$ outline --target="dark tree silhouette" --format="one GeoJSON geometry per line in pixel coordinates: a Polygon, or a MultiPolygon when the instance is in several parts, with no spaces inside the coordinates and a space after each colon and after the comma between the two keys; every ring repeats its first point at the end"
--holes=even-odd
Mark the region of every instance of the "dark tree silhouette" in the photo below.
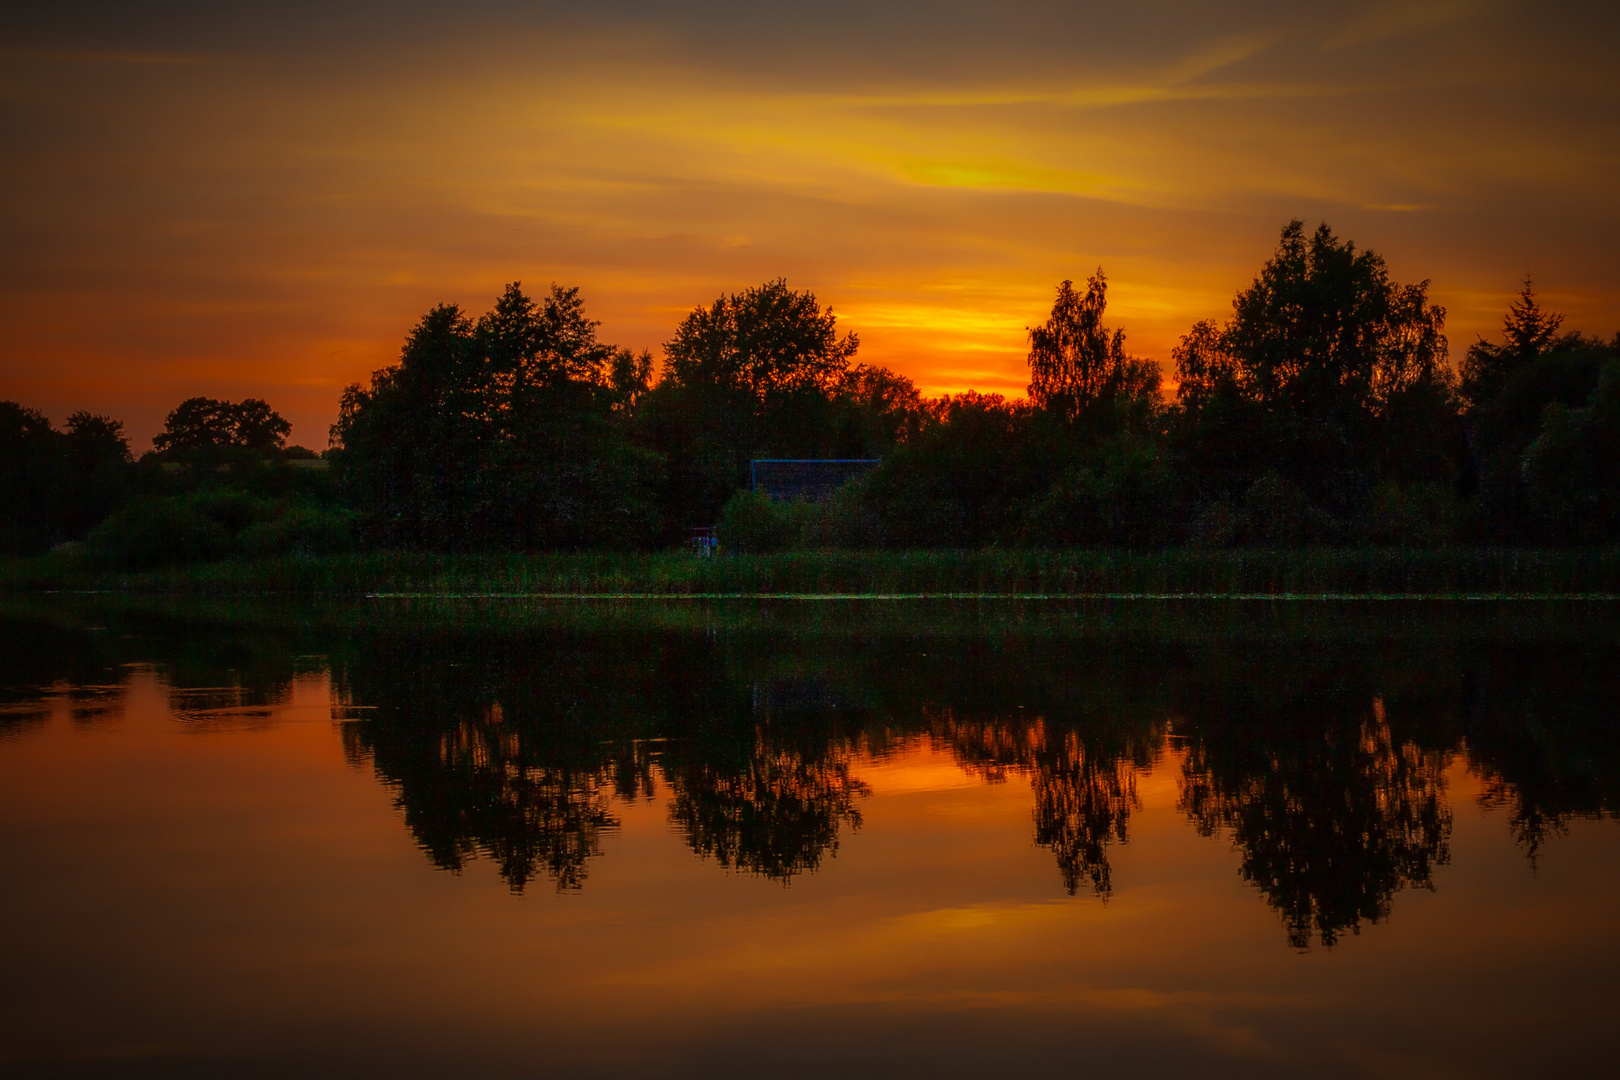
{"type": "Polygon", "coordinates": [[[131,477],[131,455],[120,422],[80,410],[69,417],[66,432],[58,432],[41,412],[10,402],[0,402],[0,553],[34,553],[62,540],[78,540],[126,500],[131,477]]]}
{"type": "Polygon", "coordinates": [[[1617,392],[1620,382],[1620,335],[1611,343],[1560,330],[1564,316],[1542,309],[1528,279],[1504,318],[1502,343],[1480,340],[1470,347],[1462,365],[1462,385],[1470,438],[1468,485],[1475,495],[1476,538],[1513,542],[1592,543],[1620,536],[1620,481],[1613,464],[1617,447],[1617,392]]]}
{"type": "Polygon", "coordinates": [[[10,401],[0,402],[0,550],[18,554],[42,550],[54,539],[57,489],[60,478],[59,436],[43,413],[10,401]]]}
{"type": "Polygon", "coordinates": [[[158,452],[206,451],[229,447],[238,447],[262,451],[278,450],[284,447],[292,426],[262,399],[248,398],[236,403],[202,397],[195,397],[186,400],[168,414],[163,432],[153,438],[153,445],[158,452]]]}
{"type": "Polygon", "coordinates": [[[596,322],[586,318],[578,291],[553,285],[543,304],[532,301],[514,282],[476,324],[453,305],[441,305],[424,316],[405,343],[399,364],[374,373],[370,385],[348,387],[332,435],[339,474],[377,540],[388,544],[435,549],[510,549],[633,546],[647,541],[653,514],[647,482],[657,466],[629,444],[624,414],[645,392],[650,360],[596,342],[596,322]]]}
{"type": "Polygon", "coordinates": [[[1324,223],[1310,237],[1296,220],[1283,229],[1278,249],[1251,285],[1234,299],[1232,318],[1222,327],[1198,323],[1173,351],[1180,385],[1180,442],[1189,477],[1202,498],[1231,499],[1270,473],[1315,505],[1337,514],[1353,514],[1364,506],[1383,467],[1394,465],[1434,479],[1449,476],[1451,374],[1446,364],[1445,311],[1427,300],[1428,281],[1403,286],[1391,280],[1381,256],[1337,239],[1324,223]],[[1392,440],[1404,443],[1407,452],[1386,460],[1379,450],[1392,440]]]}
{"type": "Polygon", "coordinates": [[[674,535],[690,525],[712,525],[724,503],[747,482],[751,457],[867,457],[863,430],[844,419],[851,409],[840,407],[852,357],[859,347],[855,334],[838,335],[835,314],[820,305],[813,293],[793,290],[781,279],[716,300],[687,314],[665,346],[665,376],[649,399],[643,425],[646,439],[665,456],[670,471],[665,510],[667,534],[674,535]]]}
{"type": "Polygon", "coordinates": [[[1077,293],[1068,279],[1061,283],[1047,323],[1029,330],[1030,399],[1040,408],[1047,410],[1069,422],[1083,421],[1110,427],[1133,421],[1139,426],[1157,403],[1160,379],[1156,363],[1126,356],[1123,330],[1108,331],[1101,323],[1106,309],[1107,280],[1101,268],[1087,281],[1084,295],[1077,293]]]}
{"type": "Polygon", "coordinates": [[[710,307],[694,309],[678,326],[665,348],[670,378],[679,385],[749,398],[767,409],[775,400],[807,390],[829,390],[842,376],[859,345],[855,334],[837,335],[835,314],[820,307],[813,293],[790,290],[783,278],[743,292],[720,297],[710,307]]]}
{"type": "Polygon", "coordinates": [[[1527,275],[1518,298],[1511,302],[1504,320],[1503,332],[1504,342],[1498,345],[1481,338],[1468,348],[1460,369],[1460,388],[1463,399],[1474,410],[1485,408],[1500,395],[1511,377],[1524,366],[1535,362],[1557,342],[1564,315],[1543,311],[1534,292],[1531,278],[1527,275]]]}

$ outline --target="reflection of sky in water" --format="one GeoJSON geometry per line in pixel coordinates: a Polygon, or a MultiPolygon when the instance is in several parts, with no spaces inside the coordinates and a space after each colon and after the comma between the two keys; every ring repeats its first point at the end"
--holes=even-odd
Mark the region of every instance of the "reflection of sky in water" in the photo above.
{"type": "Polygon", "coordinates": [[[293,658],[310,643],[246,631],[202,648],[191,631],[148,639],[125,656],[103,636],[56,630],[55,654],[0,711],[0,848],[9,854],[1,937],[13,976],[0,994],[0,1060],[91,1052],[106,1061],[320,1063],[431,1072],[453,1062],[522,1075],[540,1059],[564,1071],[696,1071],[722,1054],[738,1071],[973,1072],[1012,1064],[1073,1067],[1076,1044],[1101,1065],[1256,1072],[1524,1072],[1593,1060],[1620,939],[1610,916],[1620,834],[1594,817],[1612,811],[1618,769],[1605,692],[1594,685],[1611,637],[1600,627],[1573,631],[1587,642],[1469,638],[1407,626],[1318,647],[1120,637],[1110,650],[1042,631],[928,644],[760,630],[492,633],[445,627],[333,634],[330,661],[293,658]]]}

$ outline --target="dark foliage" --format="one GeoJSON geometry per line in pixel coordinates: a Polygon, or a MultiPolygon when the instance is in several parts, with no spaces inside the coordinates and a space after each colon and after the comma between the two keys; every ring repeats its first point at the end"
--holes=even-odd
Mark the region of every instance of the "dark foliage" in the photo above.
{"type": "Polygon", "coordinates": [[[1324,224],[1309,236],[1297,220],[1283,230],[1279,247],[1250,287],[1234,298],[1232,318],[1222,327],[1198,323],[1174,351],[1181,396],[1171,434],[1193,500],[1237,509],[1254,485],[1264,483],[1288,492],[1311,510],[1302,517],[1305,540],[1355,540],[1352,523],[1365,513],[1380,480],[1450,479],[1457,436],[1451,374],[1446,362],[1443,309],[1427,302],[1427,282],[1401,286],[1390,279],[1381,256],[1337,239],[1324,224]]]}
{"type": "Polygon", "coordinates": [[[748,463],[755,458],[881,458],[915,431],[921,421],[922,401],[911,381],[888,370],[850,363],[859,346],[855,334],[837,335],[835,315],[821,307],[812,293],[792,290],[780,280],[721,298],[688,314],[667,344],[665,376],[649,395],[638,423],[641,439],[665,459],[668,477],[662,501],[664,534],[673,539],[689,527],[713,524],[727,500],[748,482],[748,463]]]}
{"type": "Polygon", "coordinates": [[[513,283],[477,320],[450,304],[428,311],[407,337],[398,363],[345,390],[327,457],[335,482],[298,486],[274,462],[321,465],[310,451],[284,445],[289,425],[262,400],[187,399],[172,412],[150,458],[132,468],[118,423],[80,412],[59,433],[36,411],[0,405],[0,538],[9,552],[36,551],[86,534],[134,494],[158,502],[129,509],[96,534],[95,546],[111,564],[141,566],[226,552],[327,551],[355,544],[432,551],[618,550],[683,543],[693,528],[718,525],[726,549],[1030,547],[1588,545],[1620,540],[1620,336],[1609,342],[1562,330],[1562,316],[1543,310],[1527,281],[1505,317],[1501,342],[1476,341],[1453,373],[1441,308],[1428,300],[1428,282],[1396,283],[1379,254],[1294,220],[1224,323],[1198,322],[1174,347],[1175,397],[1166,396],[1156,364],[1128,355],[1123,331],[1106,325],[1107,281],[1100,268],[1081,289],[1062,281],[1046,322],[1029,330],[1029,394],[1022,401],[969,391],[925,400],[907,377],[853,360],[860,344],[812,294],[772,280],[692,310],[676,327],[655,382],[652,356],[601,343],[577,290],[555,286],[537,303],[513,283]],[[795,506],[749,491],[751,460],[760,459],[882,459],[831,495],[813,491],[795,506]],[[248,524],[223,523],[197,500],[217,486],[246,490],[264,506],[248,524]]]}
{"type": "Polygon", "coordinates": [[[556,287],[537,305],[514,283],[476,323],[451,304],[426,314],[405,343],[399,364],[374,373],[370,385],[347,388],[333,433],[336,465],[344,489],[362,514],[371,539],[379,544],[440,550],[609,547],[645,544],[655,523],[651,484],[658,463],[628,439],[628,414],[645,394],[651,357],[631,355],[596,341],[596,322],[586,318],[577,290],[556,287]]]}
{"type": "Polygon", "coordinates": [[[1109,331],[1101,325],[1106,306],[1106,278],[1101,268],[1088,280],[1085,295],[1075,293],[1071,280],[1061,282],[1049,321],[1029,331],[1030,400],[1038,407],[1065,421],[1107,431],[1142,427],[1158,403],[1160,376],[1155,363],[1126,356],[1122,330],[1109,331]]]}
{"type": "Polygon", "coordinates": [[[159,453],[174,456],[187,452],[210,451],[231,447],[263,451],[277,451],[284,447],[292,425],[260,399],[248,398],[236,403],[196,396],[184,401],[168,415],[164,431],[152,439],[154,447],[159,453]]]}
{"type": "Polygon", "coordinates": [[[1475,536],[1498,542],[1586,543],[1611,540],[1620,535],[1615,498],[1620,472],[1613,431],[1614,385],[1609,370],[1620,361],[1620,336],[1608,343],[1576,333],[1559,333],[1563,316],[1542,311],[1528,280],[1505,317],[1501,344],[1480,340],[1470,347],[1460,368],[1469,439],[1468,474],[1475,536]]]}
{"type": "Polygon", "coordinates": [[[81,411],[70,416],[65,432],[56,430],[42,413],[11,402],[0,402],[0,552],[15,554],[35,553],[60,542],[81,539],[87,531],[126,499],[131,476],[131,455],[120,422],[81,411]]]}

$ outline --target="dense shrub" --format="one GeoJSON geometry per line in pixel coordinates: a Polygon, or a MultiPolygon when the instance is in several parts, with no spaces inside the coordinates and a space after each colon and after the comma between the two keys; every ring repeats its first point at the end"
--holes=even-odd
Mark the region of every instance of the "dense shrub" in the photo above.
{"type": "Polygon", "coordinates": [[[118,569],[139,569],[219,558],[229,553],[235,545],[230,531],[188,499],[181,498],[135,499],[91,530],[86,542],[88,553],[97,561],[118,569]]]}
{"type": "Polygon", "coordinates": [[[325,554],[353,550],[352,511],[308,502],[259,497],[239,489],[214,487],[174,496],[145,496],[134,499],[91,531],[86,544],[87,554],[98,563],[119,569],[136,569],[216,559],[235,554],[257,556],[325,554]]]}
{"type": "Polygon", "coordinates": [[[1149,442],[1124,438],[1112,441],[1063,473],[1045,494],[1032,502],[1025,514],[1024,538],[1032,545],[1046,547],[1085,546],[1118,546],[1139,547],[1163,542],[1168,539],[1175,508],[1174,480],[1165,451],[1149,442]]]}
{"type": "Polygon", "coordinates": [[[1599,383],[1584,407],[1573,410],[1556,401],[1545,407],[1538,436],[1526,449],[1521,470],[1534,516],[1533,526],[1543,538],[1591,542],[1620,535],[1620,360],[1612,360],[1603,368],[1599,383]]]}
{"type": "Polygon", "coordinates": [[[241,553],[252,556],[295,555],[308,556],[349,551],[355,547],[352,526],[354,514],[346,510],[304,506],[290,506],[251,524],[242,531],[239,541],[241,553]]]}
{"type": "Polygon", "coordinates": [[[751,491],[744,490],[737,493],[723,506],[716,528],[721,550],[744,553],[768,553],[803,547],[812,535],[815,521],[823,510],[820,505],[803,502],[777,501],[751,491]]]}

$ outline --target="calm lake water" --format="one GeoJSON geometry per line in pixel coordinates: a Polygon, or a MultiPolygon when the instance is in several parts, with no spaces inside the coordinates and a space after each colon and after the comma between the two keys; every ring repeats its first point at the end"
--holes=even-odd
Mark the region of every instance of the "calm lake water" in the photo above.
{"type": "Polygon", "coordinates": [[[1620,824],[1620,607],[1603,604],[1388,603],[972,604],[938,602],[586,603],[372,601],[315,608],[223,603],[140,607],[61,597],[0,609],[0,1074],[24,1076],[995,1076],[1016,1074],[1414,1076],[1611,1075],[1620,965],[1620,824]]]}

